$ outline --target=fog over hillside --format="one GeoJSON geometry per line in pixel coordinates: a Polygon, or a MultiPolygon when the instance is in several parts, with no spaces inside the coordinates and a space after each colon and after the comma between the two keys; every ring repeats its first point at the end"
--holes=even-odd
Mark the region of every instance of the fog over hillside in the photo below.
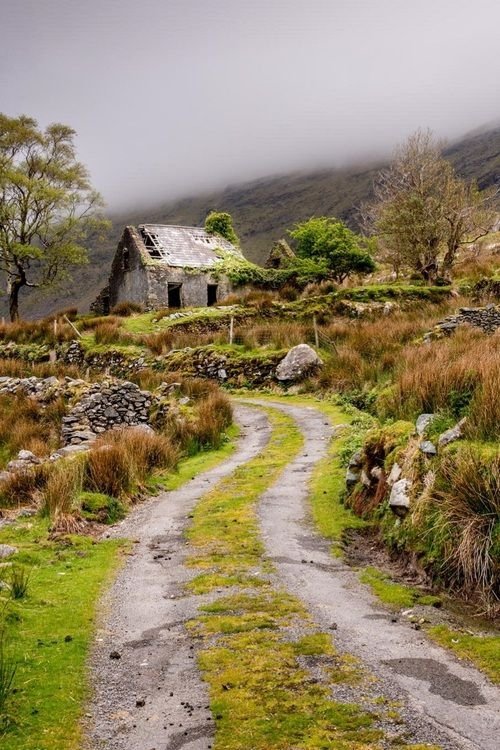
{"type": "Polygon", "coordinates": [[[85,4],[72,0],[3,0],[0,29],[0,90],[3,110],[10,115],[26,113],[37,118],[42,125],[59,120],[75,127],[80,155],[112,210],[136,208],[277,173],[338,167],[383,157],[416,127],[425,126],[452,140],[500,115],[496,93],[500,69],[497,42],[500,8],[496,0],[422,0],[417,4],[396,0],[276,0],[151,0],[88,0],[85,4]]]}

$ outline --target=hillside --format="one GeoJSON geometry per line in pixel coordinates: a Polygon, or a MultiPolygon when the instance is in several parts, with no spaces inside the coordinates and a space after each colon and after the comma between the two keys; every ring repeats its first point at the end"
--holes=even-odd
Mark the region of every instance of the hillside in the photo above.
{"type": "MultiPolygon", "coordinates": [[[[271,177],[228,187],[224,190],[186,198],[137,212],[132,211],[112,216],[113,228],[107,242],[90,250],[90,264],[77,272],[78,284],[76,290],[43,296],[32,295],[29,300],[26,294],[22,301],[22,312],[27,317],[36,317],[69,305],[75,305],[82,311],[87,308],[107,279],[112,255],[123,226],[145,222],[175,224],[201,225],[208,211],[212,209],[226,210],[232,214],[247,258],[261,263],[274,240],[280,238],[293,223],[317,215],[333,215],[343,219],[356,229],[359,205],[370,197],[374,177],[382,165],[374,163],[342,169],[326,169],[309,173],[296,173],[271,177]]],[[[500,126],[489,130],[471,133],[447,149],[447,154],[461,175],[469,179],[477,179],[480,187],[484,188],[500,181],[500,126]]]]}

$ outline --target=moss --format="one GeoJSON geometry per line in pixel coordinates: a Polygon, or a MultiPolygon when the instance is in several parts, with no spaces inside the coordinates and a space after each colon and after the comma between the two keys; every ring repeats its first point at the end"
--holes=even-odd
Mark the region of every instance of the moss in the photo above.
{"type": "Polygon", "coordinates": [[[500,684],[500,639],[497,634],[485,634],[457,631],[443,624],[429,628],[428,632],[432,638],[440,644],[449,648],[461,658],[468,660],[481,669],[496,683],[500,684]]]}
{"type": "Polygon", "coordinates": [[[77,498],[77,506],[81,506],[82,516],[88,520],[109,524],[115,523],[125,517],[126,513],[126,508],[122,502],[115,498],[104,494],[91,492],[82,492],[77,498]]]}

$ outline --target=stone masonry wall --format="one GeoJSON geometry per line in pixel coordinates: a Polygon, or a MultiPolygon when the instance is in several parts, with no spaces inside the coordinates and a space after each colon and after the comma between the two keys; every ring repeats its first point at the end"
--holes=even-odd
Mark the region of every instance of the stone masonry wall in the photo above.
{"type": "Polygon", "coordinates": [[[433,330],[424,335],[424,340],[428,341],[441,335],[449,335],[453,333],[459,325],[467,324],[480,329],[487,333],[492,333],[500,328],[500,305],[495,305],[491,304],[484,307],[470,308],[462,307],[457,314],[449,316],[435,326],[433,330]]]}

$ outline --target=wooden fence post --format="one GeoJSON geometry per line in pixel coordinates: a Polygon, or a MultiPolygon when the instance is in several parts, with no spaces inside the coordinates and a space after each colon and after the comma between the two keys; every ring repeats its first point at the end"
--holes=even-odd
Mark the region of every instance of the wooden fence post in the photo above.
{"type": "Polygon", "coordinates": [[[233,346],[234,330],[234,316],[231,316],[230,320],[229,339],[229,344],[233,346]]]}
{"type": "Polygon", "coordinates": [[[316,317],[317,316],[313,315],[313,324],[314,334],[315,344],[316,348],[319,348],[319,336],[317,324],[316,317]]]}

